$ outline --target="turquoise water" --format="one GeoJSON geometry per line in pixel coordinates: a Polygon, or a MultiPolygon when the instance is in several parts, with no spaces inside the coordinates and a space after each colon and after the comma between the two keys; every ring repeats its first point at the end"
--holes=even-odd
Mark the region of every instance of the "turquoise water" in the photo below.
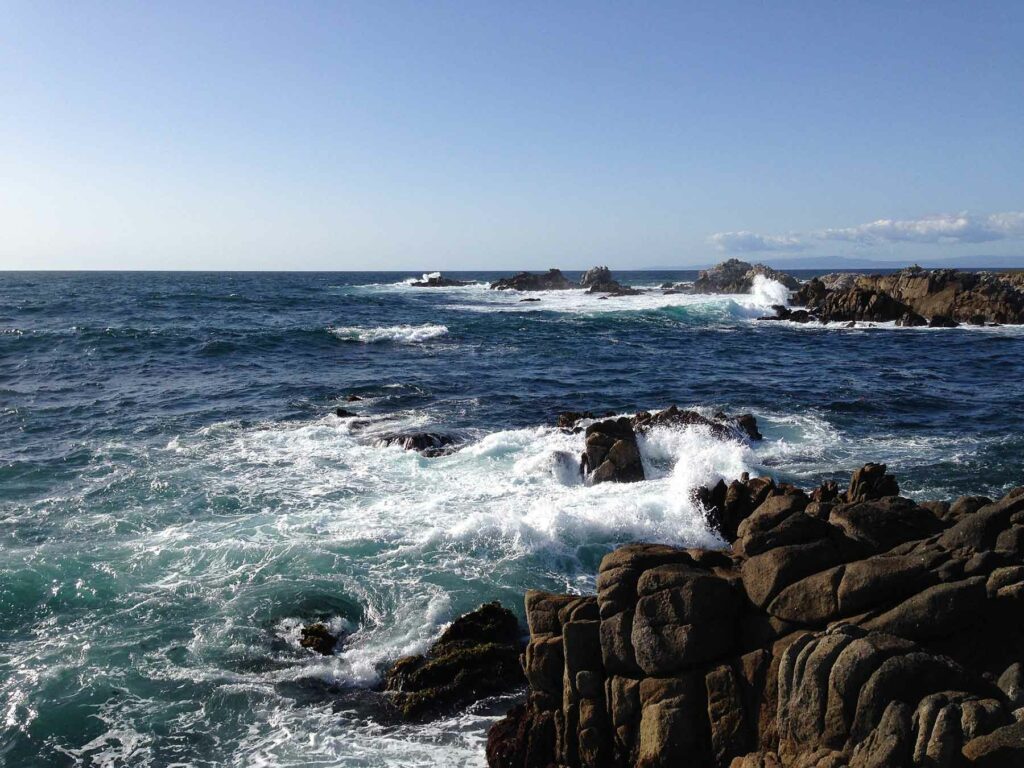
{"type": "MultiPolygon", "coordinates": [[[[923,499],[998,492],[1024,482],[1024,332],[1014,328],[958,329],[828,328],[753,321],[777,296],[770,285],[752,297],[645,296],[603,300],[577,292],[544,294],[536,304],[476,286],[446,290],[410,288],[407,274],[6,274],[0,275],[0,763],[7,766],[385,766],[482,765],[484,729],[508,701],[488,702],[429,725],[397,726],[381,720],[373,692],[383,668],[398,655],[423,649],[457,614],[495,597],[518,609],[526,587],[587,591],[601,556],[617,543],[638,538],[718,547],[688,492],[697,485],[750,470],[810,485],[870,460],[889,462],[907,493],[923,499]],[[722,443],[697,430],[653,432],[641,445],[649,480],[641,485],[588,488],[571,468],[583,440],[552,428],[559,410],[632,411],[671,404],[756,413],[766,438],[762,444],[722,443]],[[463,447],[453,455],[430,459],[375,443],[382,435],[411,429],[453,433],[463,447]],[[335,657],[318,657],[297,645],[300,624],[322,618],[349,635],[335,657]],[[361,415],[355,424],[332,415],[339,404],[361,415]]],[[[693,274],[626,273],[621,280],[652,286],[693,274]]]]}

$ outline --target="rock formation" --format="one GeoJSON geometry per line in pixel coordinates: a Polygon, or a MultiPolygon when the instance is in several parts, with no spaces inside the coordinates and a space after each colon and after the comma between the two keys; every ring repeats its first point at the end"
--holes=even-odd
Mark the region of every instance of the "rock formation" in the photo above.
{"type": "Polygon", "coordinates": [[[425,654],[400,658],[385,675],[385,690],[397,712],[406,719],[418,719],[439,715],[487,696],[511,690],[523,684],[524,679],[519,657],[522,650],[522,633],[516,616],[496,602],[483,605],[456,620],[425,654]]]}
{"type": "MultiPolygon", "coordinates": [[[[641,412],[632,417],[625,416],[594,422],[585,428],[586,443],[580,464],[580,472],[594,484],[605,482],[637,482],[646,479],[636,436],[655,427],[684,427],[696,425],[705,428],[717,439],[762,439],[755,417],[749,413],[733,418],[719,411],[711,419],[691,410],[681,410],[673,406],[654,413],[641,412]]],[[[579,420],[593,417],[591,413],[565,412],[558,416],[558,427],[575,432],[579,420]]]]}
{"type": "Polygon", "coordinates": [[[490,287],[497,290],[537,291],[558,290],[567,290],[576,286],[564,276],[559,269],[551,269],[546,273],[538,273],[522,272],[510,277],[500,279],[492,283],[490,287]]]}
{"type": "Polygon", "coordinates": [[[585,272],[580,281],[580,286],[584,288],[590,288],[595,285],[613,282],[611,270],[606,266],[595,266],[585,272]]]}
{"type": "Polygon", "coordinates": [[[690,550],[654,544],[625,545],[606,556],[599,567],[596,595],[582,597],[530,591],[524,601],[531,636],[523,658],[529,697],[492,728],[486,753],[491,768],[670,768],[965,768],[1024,765],[1024,486],[995,501],[978,497],[920,504],[898,495],[899,486],[883,465],[867,465],[855,473],[844,492],[831,481],[809,493],[765,478],[746,478],[697,493],[732,546],[731,551],[690,550]]]}
{"type": "Polygon", "coordinates": [[[611,271],[606,266],[592,267],[581,277],[580,286],[589,289],[588,293],[600,293],[618,296],[640,295],[641,291],[621,284],[613,278],[611,271]]]}
{"type": "Polygon", "coordinates": [[[439,273],[428,275],[424,275],[423,279],[409,283],[413,287],[460,287],[472,285],[472,281],[463,281],[445,277],[439,273]]]}
{"type": "Polygon", "coordinates": [[[891,275],[867,275],[841,274],[812,279],[796,292],[792,303],[803,307],[822,322],[867,320],[881,322],[895,321],[902,325],[930,325],[934,327],[952,327],[959,323],[1024,323],[1024,280],[1019,273],[966,272],[952,269],[926,270],[914,265],[891,275]]]}
{"type": "Polygon", "coordinates": [[[404,449],[418,452],[424,456],[431,457],[446,455],[456,450],[456,439],[452,435],[427,432],[420,432],[416,433],[402,433],[385,435],[377,438],[376,444],[381,447],[397,445],[404,449]]]}
{"type": "Polygon", "coordinates": [[[717,293],[736,294],[749,293],[758,274],[781,283],[791,290],[799,289],[799,282],[791,276],[762,264],[755,265],[733,258],[721,263],[710,269],[701,271],[692,288],[694,293],[717,293]]]}

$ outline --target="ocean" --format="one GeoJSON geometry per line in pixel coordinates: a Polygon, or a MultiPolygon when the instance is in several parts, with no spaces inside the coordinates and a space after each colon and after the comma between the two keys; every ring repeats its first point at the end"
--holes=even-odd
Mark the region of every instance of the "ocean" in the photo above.
{"type": "MultiPolygon", "coordinates": [[[[530,294],[489,291],[484,282],[509,273],[453,273],[478,284],[448,289],[411,287],[412,273],[0,273],[0,766],[483,766],[486,729],[511,703],[507,696],[427,724],[390,724],[376,714],[371,692],[389,661],[423,649],[459,614],[493,598],[520,612],[527,587],[588,593],[601,557],[618,543],[641,540],[710,547],[724,546],[690,499],[694,487],[749,471],[810,487],[872,461],[888,463],[906,495],[919,499],[998,494],[1024,481],[1024,327],[933,329],[756,322],[786,293],[770,282],[749,296],[648,295],[602,299],[576,291],[530,294]],[[765,440],[754,444],[716,440],[699,429],[654,431],[639,440],[648,481],[587,487],[573,467],[584,437],[555,429],[559,410],[633,413],[673,405],[756,415],[765,440]],[[460,450],[434,459],[377,442],[389,433],[430,430],[456,436],[460,450]],[[298,646],[300,627],[316,619],[348,635],[334,656],[319,656],[298,646]]],[[[616,272],[621,282],[647,287],[694,278],[694,272],[616,272]]]]}

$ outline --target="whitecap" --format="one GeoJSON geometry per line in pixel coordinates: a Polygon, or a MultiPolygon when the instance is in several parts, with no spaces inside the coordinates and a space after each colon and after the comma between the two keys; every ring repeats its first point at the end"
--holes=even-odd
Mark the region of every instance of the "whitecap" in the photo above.
{"type": "Polygon", "coordinates": [[[378,343],[382,342],[405,343],[419,343],[443,336],[449,332],[447,326],[440,324],[433,324],[411,325],[405,325],[370,327],[354,326],[329,328],[330,332],[340,339],[348,341],[357,341],[363,343],[378,343]]]}

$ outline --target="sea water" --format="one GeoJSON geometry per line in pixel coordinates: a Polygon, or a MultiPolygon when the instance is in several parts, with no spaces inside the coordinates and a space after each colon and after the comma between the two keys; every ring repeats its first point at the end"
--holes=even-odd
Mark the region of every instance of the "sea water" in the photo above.
{"type": "MultiPolygon", "coordinates": [[[[481,766],[487,726],[512,703],[509,697],[487,701],[428,724],[390,725],[366,701],[390,661],[426,648],[453,617],[493,598],[519,611],[526,588],[592,592],[599,559],[618,543],[640,540],[709,547],[724,546],[690,498],[693,488],[750,471],[809,487],[872,460],[887,463],[906,494],[919,499],[998,493],[1024,482],[1024,330],[1014,327],[934,329],[757,322],[787,295],[779,284],[761,280],[750,295],[649,294],[602,299],[579,290],[528,295],[488,290],[486,273],[456,275],[475,284],[452,289],[414,288],[412,273],[0,273],[0,765],[14,766],[481,766]],[[700,428],[654,430],[639,439],[647,482],[589,487],[576,469],[584,437],[554,428],[559,410],[627,413],[671,405],[757,415],[763,442],[719,441],[700,428]],[[451,433],[462,447],[450,455],[431,458],[378,443],[385,435],[415,431],[451,433]],[[298,645],[302,624],[324,619],[347,637],[334,656],[320,657],[298,645]],[[339,419],[337,406],[358,414],[339,419]]],[[[695,278],[695,273],[620,273],[621,281],[648,287],[695,278]]]]}

